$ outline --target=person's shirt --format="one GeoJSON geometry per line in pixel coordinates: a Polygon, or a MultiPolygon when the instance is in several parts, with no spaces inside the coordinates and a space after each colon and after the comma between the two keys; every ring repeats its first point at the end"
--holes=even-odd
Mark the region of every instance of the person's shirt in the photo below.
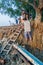
{"type": "Polygon", "coordinates": [[[30,32],[31,30],[30,21],[29,20],[25,20],[24,23],[24,31],[26,32],[30,32]]]}
{"type": "Polygon", "coordinates": [[[23,19],[23,16],[21,16],[21,19],[23,19]]]}
{"type": "Polygon", "coordinates": [[[16,18],[16,24],[18,24],[18,20],[16,18]]]}
{"type": "Polygon", "coordinates": [[[23,19],[24,19],[23,15],[19,18],[21,18],[21,23],[25,22],[24,21],[23,19]]]}

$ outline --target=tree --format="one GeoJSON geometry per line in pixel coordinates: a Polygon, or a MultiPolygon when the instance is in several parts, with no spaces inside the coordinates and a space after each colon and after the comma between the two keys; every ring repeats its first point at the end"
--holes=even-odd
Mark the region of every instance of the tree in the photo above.
{"type": "Polygon", "coordinates": [[[43,22],[43,8],[41,8],[41,22],[43,22]]]}
{"type": "MultiPolygon", "coordinates": [[[[21,12],[21,9],[24,8],[28,13],[32,13],[32,17],[34,18],[36,14],[34,7],[34,4],[35,0],[0,0],[0,11],[1,13],[5,13],[6,15],[6,13],[10,16],[12,17],[17,16],[19,16],[21,12]]],[[[37,0],[36,1],[37,3],[37,0]]]]}

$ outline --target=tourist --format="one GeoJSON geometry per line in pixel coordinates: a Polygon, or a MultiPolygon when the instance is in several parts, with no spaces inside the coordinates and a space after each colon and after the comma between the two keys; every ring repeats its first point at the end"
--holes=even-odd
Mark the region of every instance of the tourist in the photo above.
{"type": "Polygon", "coordinates": [[[20,17],[18,19],[20,25],[21,21],[21,18],[20,17]]]}
{"type": "Polygon", "coordinates": [[[24,23],[23,25],[24,20],[23,20],[25,17],[25,10],[22,10],[21,16],[20,16],[19,20],[19,24],[21,24],[21,26],[24,30],[24,23]]]}
{"type": "Polygon", "coordinates": [[[0,58],[0,65],[4,65],[4,59],[0,58]]]}
{"type": "Polygon", "coordinates": [[[30,42],[31,40],[31,28],[29,18],[28,12],[27,14],[25,11],[22,11],[21,19],[21,23],[24,25],[22,26],[24,30],[24,35],[26,42],[27,44],[29,39],[30,42]]]}
{"type": "Polygon", "coordinates": [[[24,20],[23,24],[24,22],[24,34],[26,42],[28,43],[28,40],[31,41],[31,28],[29,19],[29,15],[27,13],[23,15],[25,15],[25,18],[22,20],[24,20]]]}
{"type": "Polygon", "coordinates": [[[23,18],[25,18],[25,13],[24,15],[25,11],[26,10],[22,10],[21,17],[20,16],[21,20],[21,23],[23,23],[23,18]]]}

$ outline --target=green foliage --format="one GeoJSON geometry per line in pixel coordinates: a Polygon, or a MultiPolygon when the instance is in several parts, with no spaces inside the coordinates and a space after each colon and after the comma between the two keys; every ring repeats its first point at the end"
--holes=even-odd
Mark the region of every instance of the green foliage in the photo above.
{"type": "Polygon", "coordinates": [[[0,8],[3,7],[3,4],[0,3],[0,8]]]}
{"type": "Polygon", "coordinates": [[[32,5],[27,4],[26,7],[27,12],[32,15],[33,20],[34,19],[36,15],[35,9],[31,6],[32,5]]]}
{"type": "Polygon", "coordinates": [[[34,2],[34,0],[28,0],[29,2],[33,4],[34,2]]]}
{"type": "Polygon", "coordinates": [[[28,0],[28,2],[29,2],[36,5],[38,8],[39,3],[39,0],[28,0]]]}
{"type": "Polygon", "coordinates": [[[36,6],[37,8],[39,4],[39,0],[36,0],[35,2],[36,6]]]}
{"type": "Polygon", "coordinates": [[[36,13],[35,10],[32,5],[28,4],[31,3],[33,4],[34,2],[34,0],[28,0],[28,2],[24,2],[27,0],[2,0],[2,2],[0,4],[0,11],[2,7],[3,11],[3,13],[7,13],[8,14],[12,17],[13,16],[14,18],[15,15],[19,16],[21,12],[21,9],[24,8],[28,13],[32,13],[32,17],[35,18],[36,13]],[[12,9],[12,4],[14,7],[12,9]],[[16,5],[16,9],[14,9],[15,7],[16,5]]]}
{"type": "Polygon", "coordinates": [[[10,14],[11,18],[14,14],[15,16],[14,10],[12,8],[8,8],[7,11],[8,14],[10,14]]]}

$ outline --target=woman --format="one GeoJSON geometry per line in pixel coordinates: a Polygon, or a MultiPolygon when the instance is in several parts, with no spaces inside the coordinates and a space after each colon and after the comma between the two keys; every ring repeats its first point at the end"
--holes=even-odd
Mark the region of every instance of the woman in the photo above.
{"type": "Polygon", "coordinates": [[[29,18],[29,16],[26,12],[24,20],[24,34],[26,42],[29,42],[27,40],[29,39],[31,42],[31,36],[30,31],[31,33],[31,28],[29,18]]]}

